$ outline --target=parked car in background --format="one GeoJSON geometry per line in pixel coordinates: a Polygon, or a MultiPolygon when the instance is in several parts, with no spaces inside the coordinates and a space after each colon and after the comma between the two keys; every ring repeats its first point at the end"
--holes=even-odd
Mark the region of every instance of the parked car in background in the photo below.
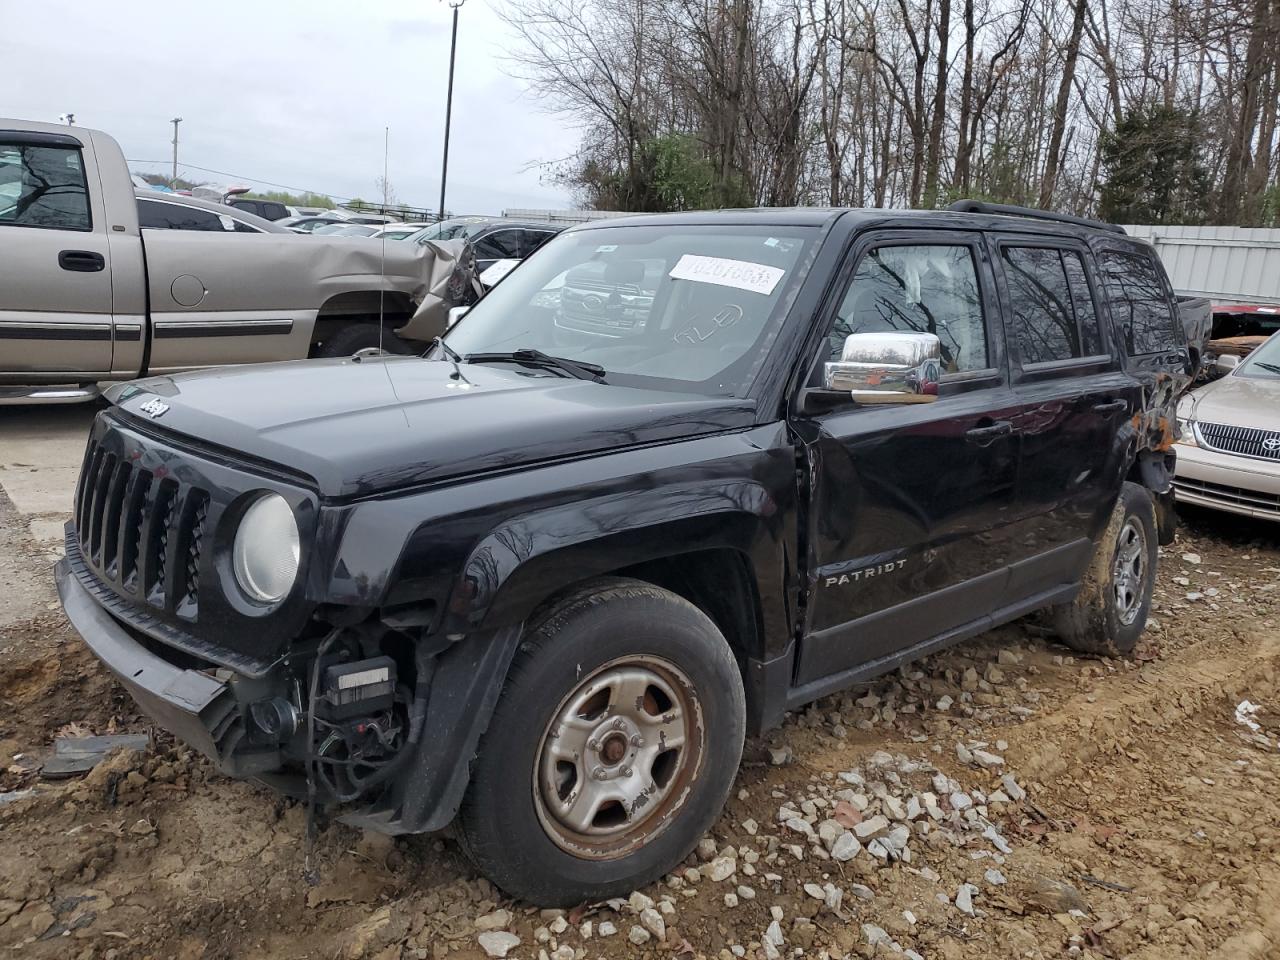
{"type": "Polygon", "coordinates": [[[217,232],[264,233],[289,234],[287,229],[244,210],[200,199],[150,191],[136,190],[140,228],[210,231],[217,232]]]}
{"type": "Polygon", "coordinates": [[[371,237],[378,233],[379,227],[367,224],[338,222],[320,226],[311,232],[311,236],[371,237]]]}
{"type": "Polygon", "coordinates": [[[281,226],[298,233],[311,233],[321,227],[348,222],[336,217],[327,215],[305,216],[285,218],[275,222],[281,226]]]}
{"type": "Polygon", "coordinates": [[[545,222],[516,220],[501,218],[475,216],[452,218],[426,227],[408,239],[418,242],[464,238],[471,244],[475,252],[477,268],[482,273],[499,260],[522,260],[563,230],[564,226],[545,222]]]}
{"type": "Polygon", "coordinates": [[[1216,359],[1227,355],[1241,360],[1280,329],[1280,307],[1272,304],[1215,304],[1212,309],[1212,334],[1206,351],[1205,364],[1210,377],[1216,374],[1216,359]]]}
{"type": "Polygon", "coordinates": [[[1267,338],[1243,360],[1231,354],[1221,354],[1216,361],[1220,378],[1181,399],[1178,412],[1180,435],[1174,490],[1179,501],[1248,516],[1280,521],[1280,331],[1267,338]]]}
{"type": "MultiPolygon", "coordinates": [[[[204,366],[351,354],[368,346],[408,350],[405,340],[420,340],[417,350],[444,329],[449,283],[469,267],[461,243],[428,245],[376,244],[340,237],[305,238],[235,207],[172,195],[136,191],[119,145],[106,133],[0,118],[0,402],[75,401],[97,396],[97,383],[204,366]]],[[[453,285],[459,297],[468,293],[467,281],[453,285]]]]}
{"type": "Polygon", "coordinates": [[[289,209],[282,202],[242,197],[235,197],[227,200],[226,205],[251,213],[270,221],[276,221],[284,219],[290,216],[289,209]]]}
{"type": "Polygon", "coordinates": [[[828,210],[713,211],[589,223],[556,237],[491,290],[425,357],[365,357],[155,378],[112,389],[92,428],[57,581],[65,612],[86,643],[152,717],[232,776],[253,777],[327,805],[345,822],[388,834],[439,831],[456,819],[462,848],[505,894],[551,908],[624,897],[680,864],[713,826],[734,783],[743,743],[809,703],[1042,608],[1064,642],[1093,656],[1132,656],[1152,605],[1159,543],[1172,542],[1173,415],[1193,365],[1169,281],[1151,246],[1097,223],[975,203],[953,211],[828,210]],[[569,277],[653,296],[626,338],[607,328],[565,330],[547,293],[569,277]]]}
{"type": "Polygon", "coordinates": [[[421,223],[401,223],[399,224],[389,224],[376,230],[374,237],[385,237],[389,239],[399,240],[406,239],[419,232],[429,224],[421,223]]]}

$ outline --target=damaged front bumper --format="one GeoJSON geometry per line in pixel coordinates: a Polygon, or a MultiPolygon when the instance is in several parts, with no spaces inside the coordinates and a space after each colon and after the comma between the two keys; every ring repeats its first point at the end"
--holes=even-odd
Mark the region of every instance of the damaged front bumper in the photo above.
{"type": "MultiPolygon", "coordinates": [[[[213,760],[224,774],[237,777],[253,776],[280,768],[284,762],[279,750],[244,750],[245,727],[242,719],[249,700],[262,696],[259,690],[247,690],[225,671],[187,669],[174,665],[151,651],[105,610],[81,581],[67,557],[55,565],[55,577],[61,602],[68,619],[93,653],[127,689],[142,710],[162,727],[213,760]]],[[[259,681],[247,685],[259,687],[259,681]]]]}

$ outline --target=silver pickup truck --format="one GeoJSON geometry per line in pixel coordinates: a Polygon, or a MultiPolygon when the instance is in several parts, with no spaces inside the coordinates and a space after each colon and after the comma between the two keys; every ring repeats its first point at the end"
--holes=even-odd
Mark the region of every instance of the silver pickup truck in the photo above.
{"type": "Polygon", "coordinates": [[[205,366],[344,355],[375,345],[402,353],[444,331],[449,307],[464,302],[474,274],[469,253],[459,243],[384,244],[364,239],[310,237],[271,230],[160,229],[140,224],[139,203],[123,153],[114,139],[101,131],[0,118],[0,403],[76,401],[96,396],[98,383],[205,366]]]}

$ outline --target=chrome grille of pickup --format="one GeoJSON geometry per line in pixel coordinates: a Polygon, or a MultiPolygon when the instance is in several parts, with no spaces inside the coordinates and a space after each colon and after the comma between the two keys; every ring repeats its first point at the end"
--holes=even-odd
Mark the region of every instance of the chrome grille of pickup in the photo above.
{"type": "Polygon", "coordinates": [[[1280,431],[1244,427],[1205,422],[1198,422],[1197,426],[1202,440],[1207,446],[1221,451],[1264,459],[1280,461],[1280,431]]]}
{"type": "Polygon", "coordinates": [[[75,521],[81,555],[94,574],[107,586],[120,594],[188,620],[195,620],[198,612],[199,559],[210,498],[205,490],[139,466],[99,446],[88,450],[75,503],[75,521]]]}

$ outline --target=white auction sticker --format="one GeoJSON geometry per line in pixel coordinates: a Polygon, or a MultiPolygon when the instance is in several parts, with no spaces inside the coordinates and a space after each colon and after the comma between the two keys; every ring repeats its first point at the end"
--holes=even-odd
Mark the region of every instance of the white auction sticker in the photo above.
{"type": "Polygon", "coordinates": [[[779,280],[786,274],[782,268],[733,259],[685,254],[669,273],[670,277],[731,287],[766,295],[771,294],[779,280]]]}

